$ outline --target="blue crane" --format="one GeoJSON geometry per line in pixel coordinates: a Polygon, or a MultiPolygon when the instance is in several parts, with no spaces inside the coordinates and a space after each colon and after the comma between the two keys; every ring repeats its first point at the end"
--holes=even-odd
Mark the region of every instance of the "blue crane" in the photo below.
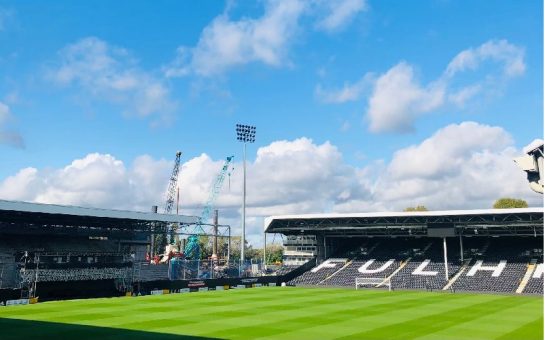
{"type": "Polygon", "coordinates": [[[235,156],[227,157],[221,170],[214,182],[203,210],[199,219],[188,239],[184,252],[186,258],[196,259],[200,258],[200,250],[198,234],[204,234],[205,232],[201,226],[208,221],[213,210],[215,201],[220,192],[226,175],[229,169],[229,166],[235,156]]]}

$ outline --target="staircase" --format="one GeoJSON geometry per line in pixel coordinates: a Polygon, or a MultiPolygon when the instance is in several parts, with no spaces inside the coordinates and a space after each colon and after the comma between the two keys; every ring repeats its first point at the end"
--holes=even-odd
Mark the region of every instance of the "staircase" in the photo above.
{"type": "Polygon", "coordinates": [[[383,285],[390,280],[391,283],[391,278],[395,275],[407,265],[407,263],[409,263],[412,258],[413,257],[411,257],[404,261],[402,261],[402,262],[398,268],[390,275],[386,278],[379,284],[375,287],[379,287],[383,285]]]}
{"type": "Polygon", "coordinates": [[[347,261],[341,268],[330,275],[328,276],[324,279],[316,284],[316,285],[320,285],[321,284],[329,279],[334,276],[345,268],[349,266],[353,261],[353,259],[348,261],[347,261]]]}
{"type": "Polygon", "coordinates": [[[142,263],[138,262],[134,262],[136,263],[133,263],[132,282],[140,281],[140,272],[142,263]]]}
{"type": "Polygon", "coordinates": [[[450,288],[462,274],[463,273],[464,273],[468,266],[471,261],[471,259],[469,259],[465,261],[463,265],[459,270],[448,282],[442,289],[444,291],[450,289],[450,288]]]}
{"type": "Polygon", "coordinates": [[[519,286],[516,291],[517,294],[521,294],[524,290],[528,283],[535,269],[536,265],[536,260],[532,260],[532,262],[527,266],[527,270],[522,280],[521,281],[519,286]]]}

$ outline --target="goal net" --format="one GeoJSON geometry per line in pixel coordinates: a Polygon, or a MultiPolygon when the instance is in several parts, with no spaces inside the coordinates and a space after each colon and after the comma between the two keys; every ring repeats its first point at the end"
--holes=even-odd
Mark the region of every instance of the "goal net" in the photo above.
{"type": "Polygon", "coordinates": [[[368,286],[377,287],[382,287],[387,286],[389,291],[391,291],[391,282],[389,278],[356,278],[355,281],[355,288],[357,289],[360,287],[368,286]]]}

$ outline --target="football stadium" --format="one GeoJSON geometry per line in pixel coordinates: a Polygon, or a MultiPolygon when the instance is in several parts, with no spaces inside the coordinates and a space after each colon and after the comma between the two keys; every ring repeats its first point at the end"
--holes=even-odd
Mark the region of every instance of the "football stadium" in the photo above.
{"type": "MultiPolygon", "coordinates": [[[[283,260],[282,265],[231,260],[229,246],[223,254],[218,243],[230,244],[230,227],[217,223],[217,213],[211,226],[204,223],[211,210],[205,207],[202,217],[157,213],[157,206],[150,213],[54,205],[2,200],[0,204],[0,318],[3,339],[42,338],[134,338],[249,339],[260,338],[283,339],[414,339],[543,339],[543,208],[536,208],[295,215],[271,216],[265,219],[264,234],[283,234],[283,260]],[[213,244],[213,256],[204,259],[200,250],[204,236],[213,244]]],[[[541,178],[526,168],[532,189],[542,189],[541,178]]],[[[541,167],[542,155],[535,160],[541,167]]],[[[178,161],[172,173],[177,174],[178,161]]]]}
{"type": "Polygon", "coordinates": [[[539,0],[417,0],[269,0],[149,1],[0,0],[0,340],[85,339],[196,339],[331,340],[338,339],[499,340],[544,340],[544,74],[544,2],[539,0]]]}
{"type": "Polygon", "coordinates": [[[543,337],[543,209],[511,209],[500,211],[459,211],[419,213],[291,216],[272,217],[267,220],[266,231],[286,233],[285,264],[272,275],[220,277],[218,269],[214,278],[182,280],[172,278],[172,266],[167,263],[150,264],[138,250],[145,249],[147,228],[172,220],[181,223],[190,223],[190,217],[66,207],[2,201],[2,301],[6,306],[0,309],[3,339],[42,338],[197,338],[379,339],[386,338],[477,339],[539,339],[543,337]]]}

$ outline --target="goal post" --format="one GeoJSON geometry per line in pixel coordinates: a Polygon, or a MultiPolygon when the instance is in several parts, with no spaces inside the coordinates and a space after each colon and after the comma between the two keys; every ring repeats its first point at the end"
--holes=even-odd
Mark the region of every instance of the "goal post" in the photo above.
{"type": "Polygon", "coordinates": [[[372,286],[374,287],[387,286],[389,291],[391,291],[391,280],[388,278],[356,278],[355,281],[355,286],[356,290],[361,286],[372,286]]]}

